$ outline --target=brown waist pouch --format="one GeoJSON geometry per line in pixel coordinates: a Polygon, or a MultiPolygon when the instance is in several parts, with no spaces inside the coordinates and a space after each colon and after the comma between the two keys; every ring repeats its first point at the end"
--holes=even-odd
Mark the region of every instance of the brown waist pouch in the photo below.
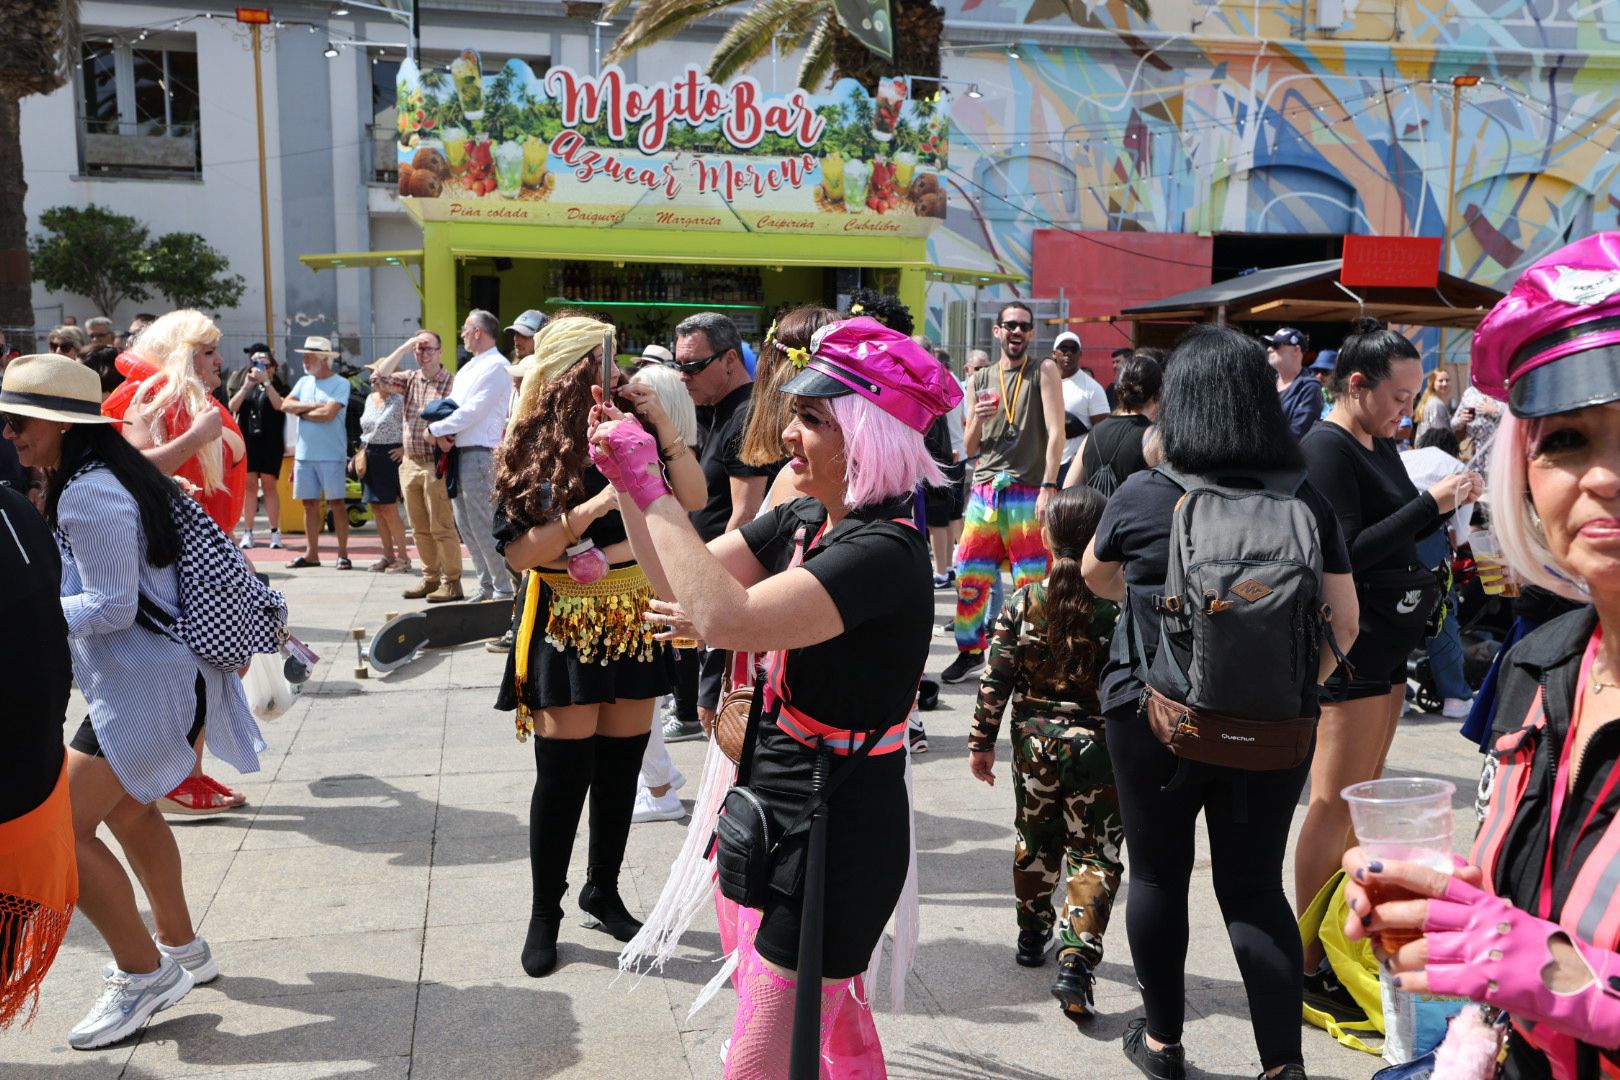
{"type": "Polygon", "coordinates": [[[1313,716],[1281,721],[1249,721],[1198,710],[1172,700],[1149,687],[1144,700],[1144,712],[1157,739],[1179,757],[1207,764],[1256,771],[1269,771],[1294,768],[1310,756],[1317,720],[1313,716]]]}

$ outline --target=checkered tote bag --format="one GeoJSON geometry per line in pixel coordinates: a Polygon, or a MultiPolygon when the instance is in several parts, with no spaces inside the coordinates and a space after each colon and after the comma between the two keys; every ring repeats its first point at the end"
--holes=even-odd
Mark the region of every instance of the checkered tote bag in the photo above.
{"type": "Polygon", "coordinates": [[[157,625],[160,631],[188,646],[208,665],[223,671],[238,671],[256,653],[276,653],[287,638],[287,607],[284,595],[259,580],[247,559],[194,499],[180,494],[172,501],[182,543],[178,566],[182,615],[175,621],[143,595],[139,600],[141,613],[157,625]]]}

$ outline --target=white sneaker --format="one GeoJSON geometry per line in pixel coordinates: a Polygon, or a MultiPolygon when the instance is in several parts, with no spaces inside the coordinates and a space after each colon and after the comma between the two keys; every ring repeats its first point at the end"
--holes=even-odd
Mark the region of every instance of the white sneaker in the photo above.
{"type": "Polygon", "coordinates": [[[1473,703],[1471,698],[1467,699],[1446,698],[1443,702],[1442,717],[1450,719],[1465,719],[1469,716],[1473,703]]]}
{"type": "Polygon", "coordinates": [[[270,534],[269,547],[272,549],[282,549],[283,545],[280,530],[272,530],[270,534]]]}
{"type": "Polygon", "coordinates": [[[632,814],[632,823],[672,820],[678,820],[684,817],[686,812],[673,787],[661,796],[653,796],[648,788],[639,787],[637,791],[632,814]]]}
{"type": "Polygon", "coordinates": [[[168,955],[162,955],[158,971],[145,975],[132,975],[115,968],[105,976],[102,993],[85,1018],[69,1031],[68,1042],[73,1049],[90,1050],[120,1042],[139,1030],[151,1016],[172,1006],[185,997],[195,983],[191,973],[168,955]]]}
{"type": "Polygon", "coordinates": [[[239,545],[242,550],[247,550],[252,549],[255,545],[255,538],[254,533],[250,530],[245,533],[239,545]]]}
{"type": "Polygon", "coordinates": [[[219,968],[205,939],[197,934],[189,944],[179,947],[170,947],[157,940],[154,934],[154,942],[162,954],[173,959],[193,975],[194,985],[204,985],[216,979],[220,973],[219,968]]]}

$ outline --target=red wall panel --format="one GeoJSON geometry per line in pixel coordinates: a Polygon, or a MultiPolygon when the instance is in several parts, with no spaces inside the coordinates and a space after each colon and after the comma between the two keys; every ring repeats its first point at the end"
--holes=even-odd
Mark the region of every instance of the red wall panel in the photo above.
{"type": "MultiPolygon", "coordinates": [[[[1031,295],[1043,298],[1068,297],[1071,316],[1115,315],[1126,308],[1211,284],[1212,238],[1185,234],[1126,232],[1074,232],[1062,230],[1035,230],[1031,295]]],[[[1082,364],[1107,386],[1113,379],[1112,350],[1131,345],[1131,323],[1083,323],[1070,327],[1082,338],[1082,364]]]]}

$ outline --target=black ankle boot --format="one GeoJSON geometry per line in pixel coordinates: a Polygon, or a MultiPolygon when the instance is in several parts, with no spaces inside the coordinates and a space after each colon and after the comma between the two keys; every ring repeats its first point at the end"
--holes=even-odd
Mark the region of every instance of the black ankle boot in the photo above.
{"type": "Polygon", "coordinates": [[[535,915],[531,917],[521,956],[522,967],[529,976],[538,978],[549,974],[557,965],[557,940],[562,914],[560,908],[555,914],[535,915]]]}
{"type": "Polygon", "coordinates": [[[643,924],[630,915],[617,890],[616,883],[600,885],[590,879],[580,891],[578,900],[580,908],[588,916],[581,925],[593,929],[602,929],[621,942],[628,942],[639,932],[643,924]]]}

